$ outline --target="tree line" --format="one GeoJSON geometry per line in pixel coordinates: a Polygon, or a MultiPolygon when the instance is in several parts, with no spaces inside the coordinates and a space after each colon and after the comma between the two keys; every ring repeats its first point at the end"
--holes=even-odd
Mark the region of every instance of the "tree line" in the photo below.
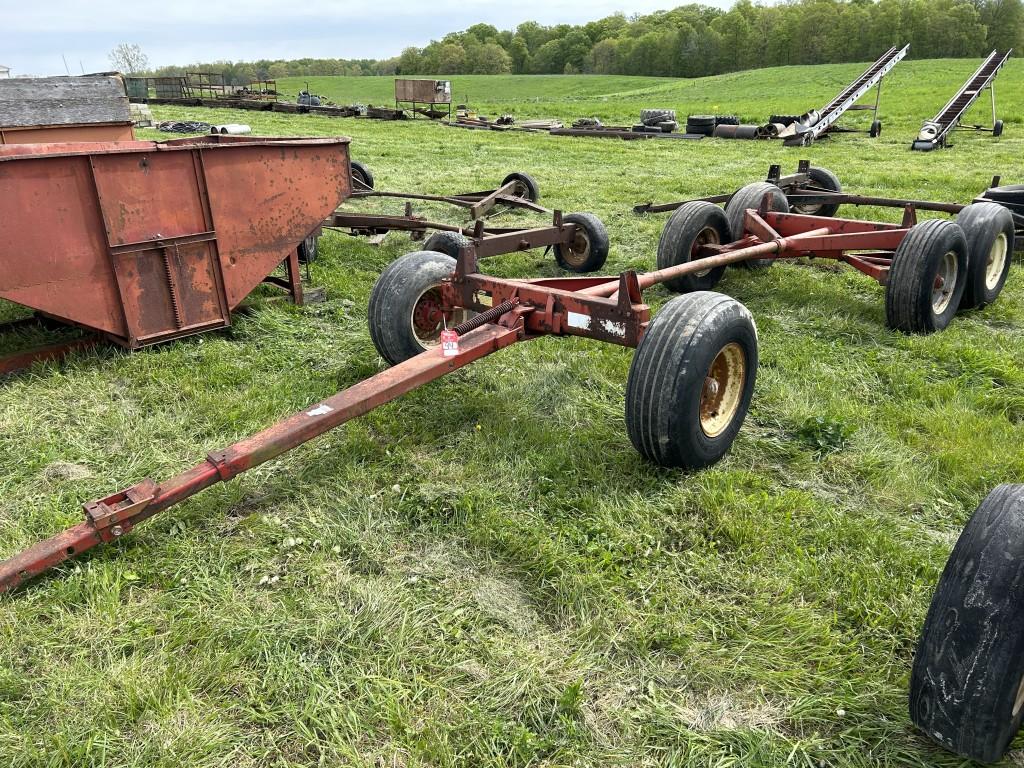
{"type": "Polygon", "coordinates": [[[490,24],[477,24],[434,41],[422,48],[408,47],[398,57],[382,60],[307,59],[210,64],[163,68],[152,74],[177,74],[198,69],[224,72],[232,83],[289,76],[338,75],[570,74],[580,73],[693,77],[771,66],[871,61],[890,47],[910,44],[913,58],[980,57],[994,49],[1024,48],[1024,3],[1020,0],[789,0],[780,4],[756,5],[750,0],[739,0],[728,10],[697,4],[632,17],[618,14],[585,24],[544,26],[528,20],[513,30],[499,30],[490,24]]]}

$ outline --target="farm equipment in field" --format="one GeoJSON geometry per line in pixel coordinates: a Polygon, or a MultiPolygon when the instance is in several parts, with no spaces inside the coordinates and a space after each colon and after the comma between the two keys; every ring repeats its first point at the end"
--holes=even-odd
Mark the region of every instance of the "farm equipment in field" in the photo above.
{"type": "Polygon", "coordinates": [[[969,205],[861,196],[843,193],[838,178],[826,169],[812,167],[804,160],[796,174],[782,178],[778,165],[771,168],[767,181],[747,185],[735,193],[679,203],[637,206],[635,212],[674,210],[659,239],[658,267],[686,264],[690,267],[668,286],[680,291],[710,290],[719,282],[727,265],[736,263],[751,268],[769,267],[778,259],[818,258],[836,260],[852,266],[886,286],[886,321],[891,328],[910,333],[928,333],[944,329],[958,310],[986,305],[999,295],[1007,277],[1017,234],[1024,219],[1003,201],[985,196],[1001,193],[1012,199],[1016,188],[995,186],[969,205]],[[903,222],[897,224],[833,218],[841,204],[898,207],[903,210],[903,222]],[[917,223],[918,209],[956,214],[956,221],[934,220],[917,223]],[[788,239],[800,235],[800,243],[790,244],[788,239]],[[807,236],[817,229],[819,236],[807,236]],[[724,210],[715,204],[725,202],[724,210]]]}
{"type": "Polygon", "coordinates": [[[394,366],[225,449],[209,453],[205,461],[162,483],[147,479],[123,491],[85,505],[85,521],[0,564],[0,591],[7,591],[50,568],[97,545],[120,538],[144,520],[221,481],[228,480],[408,392],[515,343],[549,335],[583,337],[636,349],[626,387],[625,421],[631,442],[643,456],[661,465],[698,469],[718,461],[730,448],[744,420],[753,391],[758,357],[756,328],[749,312],[739,302],[717,293],[705,292],[670,299],[654,319],[641,298],[643,288],[670,280],[686,265],[641,276],[630,270],[617,276],[514,280],[493,278],[478,272],[475,246],[462,247],[457,259],[432,251],[413,252],[395,261],[381,274],[370,295],[369,312],[370,334],[380,355],[394,366]]]}
{"type": "MultiPolygon", "coordinates": [[[[351,192],[348,139],[269,139],[217,135],[168,141],[22,145],[0,147],[0,290],[1,298],[34,310],[45,320],[82,329],[131,349],[229,326],[231,312],[263,281],[285,288],[297,304],[304,301],[298,259],[301,244],[351,192]],[[271,274],[284,263],[286,279],[271,274]]],[[[0,374],[22,367],[36,360],[55,358],[89,341],[77,340],[0,359],[0,374]]]]}
{"type": "MultiPolygon", "coordinates": [[[[462,247],[473,244],[479,259],[543,247],[553,250],[559,267],[576,272],[591,272],[602,268],[608,255],[609,241],[607,231],[600,220],[588,213],[563,214],[541,206],[539,187],[536,181],[526,173],[518,172],[508,174],[497,188],[476,192],[440,195],[379,191],[375,189],[372,173],[360,162],[352,162],[353,199],[390,198],[406,200],[405,212],[400,215],[368,214],[339,209],[323,222],[324,228],[344,230],[355,236],[369,236],[373,242],[379,242],[391,231],[406,231],[415,240],[422,240],[428,231],[435,231],[424,243],[424,249],[444,253],[454,258],[462,247]],[[466,224],[460,225],[428,220],[412,213],[412,201],[439,203],[466,210],[471,220],[466,224]],[[527,210],[552,215],[550,226],[497,227],[488,223],[487,219],[512,209],[527,210]]],[[[303,260],[316,253],[316,241],[304,245],[303,260]]]]}
{"type": "Polygon", "coordinates": [[[881,134],[882,124],[878,117],[882,82],[885,76],[901,61],[905,58],[909,50],[909,44],[901,49],[895,47],[891,48],[825,106],[818,110],[813,110],[800,117],[795,118],[778,135],[788,146],[807,146],[829,132],[863,132],[855,129],[838,126],[838,121],[848,111],[864,110],[872,112],[872,121],[868,133],[873,139],[881,134]],[[858,101],[872,89],[876,89],[874,104],[858,105],[858,101]]]}
{"type": "Polygon", "coordinates": [[[1024,721],[1024,615],[1021,586],[1024,581],[1024,485],[1002,485],[993,490],[981,503],[962,532],[948,560],[934,594],[920,636],[911,672],[909,706],[911,721],[931,740],[967,759],[992,763],[1002,758],[1024,721]]]}
{"type": "Polygon", "coordinates": [[[915,150],[928,151],[941,147],[948,146],[949,135],[955,130],[988,131],[995,137],[1001,136],[1003,131],[1003,122],[997,118],[994,80],[1009,58],[1013,50],[1001,54],[994,49],[976,71],[934,118],[925,122],[911,148],[915,150]],[[979,125],[962,126],[961,122],[965,114],[986,89],[991,93],[992,125],[988,127],[979,125]]]}

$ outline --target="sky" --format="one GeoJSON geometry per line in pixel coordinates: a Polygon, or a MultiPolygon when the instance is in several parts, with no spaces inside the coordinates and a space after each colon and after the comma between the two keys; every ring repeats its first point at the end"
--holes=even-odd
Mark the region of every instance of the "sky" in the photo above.
{"type": "MultiPolygon", "coordinates": [[[[288,59],[308,57],[341,58],[389,58],[410,45],[419,46],[482,21],[506,30],[530,19],[545,25],[588,22],[620,11],[628,15],[672,8],[694,0],[429,0],[381,0],[357,3],[340,0],[301,0],[294,5],[278,0],[248,0],[242,3],[225,0],[178,0],[168,3],[103,0],[0,0],[0,64],[12,68],[12,75],[66,75],[63,55],[71,74],[108,70],[110,50],[119,42],[139,43],[152,66],[225,60],[288,59]]],[[[728,7],[733,0],[703,0],[704,4],[728,7]]]]}

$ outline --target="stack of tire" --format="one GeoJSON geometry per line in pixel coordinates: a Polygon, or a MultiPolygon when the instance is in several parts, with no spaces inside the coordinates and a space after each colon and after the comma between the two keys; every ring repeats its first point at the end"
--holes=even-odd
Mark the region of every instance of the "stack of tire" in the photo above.
{"type": "Polygon", "coordinates": [[[675,131],[678,127],[675,111],[666,109],[641,109],[640,123],[633,125],[633,131],[641,133],[670,133],[675,131]]]}
{"type": "Polygon", "coordinates": [[[690,115],[687,120],[686,133],[691,134],[709,136],[714,136],[720,133],[731,136],[744,126],[739,126],[739,119],[733,115],[690,115]]]}

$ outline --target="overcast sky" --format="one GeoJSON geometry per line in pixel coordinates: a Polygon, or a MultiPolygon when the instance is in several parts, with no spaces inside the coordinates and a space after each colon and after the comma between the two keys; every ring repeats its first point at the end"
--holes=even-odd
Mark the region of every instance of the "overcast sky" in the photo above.
{"type": "MultiPolygon", "coordinates": [[[[0,0],[0,64],[12,67],[12,74],[65,75],[62,53],[73,74],[109,69],[108,52],[119,42],[139,43],[153,66],[220,60],[291,59],[304,57],[383,58],[399,54],[408,45],[421,46],[448,33],[482,21],[507,30],[528,19],[547,25],[590,21],[620,11],[628,15],[675,7],[691,0],[514,0],[470,2],[463,0],[380,0],[365,2],[302,0],[293,4],[279,0],[247,0],[244,4],[214,0],[178,0],[167,3],[133,2],[129,0],[0,0]]],[[[728,7],[733,0],[702,0],[707,4],[728,7]]]]}

